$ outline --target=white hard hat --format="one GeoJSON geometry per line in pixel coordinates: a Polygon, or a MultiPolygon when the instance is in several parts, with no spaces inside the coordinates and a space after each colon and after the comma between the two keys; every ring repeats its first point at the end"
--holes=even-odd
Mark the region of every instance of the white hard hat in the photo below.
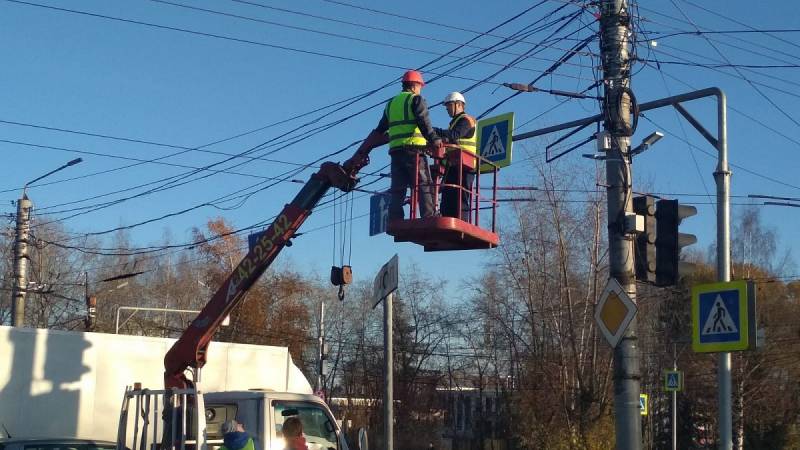
{"type": "Polygon", "coordinates": [[[459,101],[465,104],[466,104],[466,102],[464,96],[459,92],[452,92],[446,96],[443,102],[445,104],[450,102],[459,101]]]}

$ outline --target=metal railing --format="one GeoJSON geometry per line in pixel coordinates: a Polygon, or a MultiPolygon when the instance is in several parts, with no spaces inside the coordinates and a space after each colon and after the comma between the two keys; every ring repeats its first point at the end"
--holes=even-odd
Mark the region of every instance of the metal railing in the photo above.
{"type": "MultiPolygon", "coordinates": [[[[497,186],[497,175],[499,168],[495,163],[479,155],[473,154],[456,145],[449,144],[445,146],[446,152],[442,155],[433,155],[434,163],[432,167],[444,167],[445,171],[438,173],[431,173],[434,210],[440,210],[440,204],[439,195],[443,188],[451,189],[457,191],[449,193],[457,199],[457,218],[480,227],[480,219],[481,203],[489,203],[492,211],[490,230],[494,232],[496,228],[497,186]],[[491,198],[483,198],[480,193],[481,189],[481,176],[492,173],[491,198]],[[445,183],[446,170],[452,170],[458,168],[457,184],[445,183]],[[463,178],[467,169],[474,172],[475,179],[471,188],[464,187],[463,178]],[[464,194],[469,195],[469,205],[466,217],[462,217],[464,213],[461,199],[464,194]]],[[[419,218],[418,211],[420,180],[419,181],[420,158],[427,157],[423,154],[419,154],[416,159],[414,183],[411,188],[410,205],[410,219],[419,218]]]]}
{"type": "Polygon", "coordinates": [[[205,443],[202,439],[198,440],[197,436],[203,436],[203,430],[198,430],[198,411],[204,410],[202,398],[195,389],[182,389],[152,390],[129,386],[126,390],[121,410],[116,445],[116,450],[187,450],[187,447],[194,450],[203,450],[205,443]],[[132,431],[130,438],[128,438],[128,431],[132,431]]]}
{"type": "Polygon", "coordinates": [[[146,311],[173,312],[184,313],[193,313],[197,314],[201,311],[197,310],[190,310],[167,308],[145,307],[137,307],[119,306],[116,311],[115,328],[115,334],[119,334],[119,328],[124,325],[130,320],[131,320],[136,313],[141,310],[146,311]],[[122,310],[130,310],[134,312],[121,324],[120,323],[120,314],[122,310]]]}

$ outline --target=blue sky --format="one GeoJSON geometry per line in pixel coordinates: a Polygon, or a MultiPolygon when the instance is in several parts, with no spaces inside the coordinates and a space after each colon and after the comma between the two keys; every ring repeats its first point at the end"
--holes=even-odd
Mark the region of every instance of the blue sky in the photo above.
{"type": "MultiPolygon", "coordinates": [[[[282,182],[244,198],[215,202],[219,198],[261,182],[253,191],[288,172],[363,138],[379,120],[380,106],[291,145],[286,142],[309,133],[290,131],[316,117],[319,125],[344,118],[394,95],[402,69],[419,67],[438,57],[437,68],[426,67],[426,78],[445,73],[422,92],[431,104],[490,75],[538,43],[540,51],[468,92],[468,111],[478,115],[511,93],[496,83],[532,81],[581,39],[598,30],[590,7],[548,41],[567,15],[581,11],[580,2],[547,1],[487,36],[471,39],[530,7],[537,2],[386,1],[172,1],[33,0],[28,4],[0,0],[0,33],[2,58],[0,112],[0,149],[5,159],[0,186],[3,213],[11,213],[22,184],[80,155],[85,161],[45,180],[52,183],[28,190],[39,214],[62,220],[69,230],[81,234],[134,224],[198,206],[193,210],[129,229],[133,245],[157,245],[168,228],[174,242],[188,241],[190,229],[220,214],[240,228],[267,220],[295,195],[301,184],[282,182]],[[76,216],[69,209],[140,194],[155,185],[88,199],[182,174],[254,148],[264,142],[272,146],[251,153],[259,160],[238,159],[218,166],[203,179],[76,216]],[[556,22],[465,68],[453,69],[468,54],[492,45],[539,20],[556,22]],[[352,106],[338,105],[287,123],[278,122],[386,86],[352,106]],[[70,133],[55,128],[154,143],[158,145],[70,133]],[[125,169],[120,167],[160,158],[125,169]]],[[[744,33],[740,30],[800,29],[794,2],[770,2],[757,8],[743,1],[713,2],[676,1],[639,3],[638,55],[645,61],[634,64],[633,88],[641,102],[711,86],[720,86],[729,96],[729,142],[734,204],[750,203],[749,193],[800,198],[798,119],[800,32],[744,33]],[[738,32],[734,33],[685,34],[697,30],[738,32]],[[737,67],[698,67],[696,63],[737,67]]],[[[699,247],[707,248],[714,240],[714,149],[671,109],[648,112],[640,121],[634,143],[658,128],[668,136],[634,162],[635,187],[648,186],[667,197],[697,204],[699,214],[683,228],[700,236],[699,247]]],[[[394,244],[388,236],[367,237],[367,219],[354,221],[353,262],[357,277],[370,278],[396,251],[404,262],[414,261],[431,274],[442,276],[456,266],[470,276],[479,272],[487,252],[425,254],[411,244],[394,244]]],[[[595,114],[598,106],[591,100],[563,102],[563,98],[540,93],[519,95],[492,113],[515,112],[518,133],[595,114]]],[[[316,212],[303,228],[309,232],[280,258],[300,268],[326,273],[332,261],[332,209],[316,212]]],[[[579,91],[593,83],[598,59],[582,52],[537,83],[542,88],[579,91]]],[[[785,249],[800,248],[794,223],[800,209],[760,205],[764,222],[778,231],[785,249]]],[[[538,182],[522,161],[501,175],[501,183],[538,182]]],[[[540,158],[549,138],[527,140],[517,148],[517,159],[540,158]]],[[[716,121],[711,100],[688,107],[713,133],[716,121]]],[[[560,164],[594,165],[579,155],[593,151],[589,145],[565,156],[560,164]]],[[[368,170],[376,170],[389,163],[384,149],[379,149],[368,170]]],[[[357,194],[354,210],[356,218],[368,212],[368,199],[357,194]]],[[[441,106],[431,111],[434,124],[444,127],[449,119],[441,106]]],[[[306,181],[311,169],[290,177],[306,181]]],[[[370,186],[376,190],[389,184],[385,179],[370,186]]],[[[595,40],[584,51],[598,53],[595,40]]],[[[579,200],[587,194],[576,191],[571,198],[579,200]]],[[[331,159],[344,160],[350,149],[331,159]]],[[[588,136],[587,129],[574,140],[588,136]]]]}

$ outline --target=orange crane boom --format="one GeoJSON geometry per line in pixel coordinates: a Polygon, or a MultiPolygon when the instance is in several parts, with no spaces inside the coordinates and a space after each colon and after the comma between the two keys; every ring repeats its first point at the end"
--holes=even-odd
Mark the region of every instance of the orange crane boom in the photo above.
{"type": "Polygon", "coordinates": [[[372,132],[352,157],[342,165],[330,162],[323,163],[319,171],[313,175],[291,202],[286,205],[270,226],[222,284],[215,294],[167,353],[164,359],[165,370],[164,377],[165,387],[181,389],[189,387],[193,384],[186,376],[185,370],[189,368],[201,369],[205,364],[208,345],[224,319],[243,299],[246,293],[271,264],[283,248],[292,245],[290,241],[318,203],[332,186],[346,192],[353,190],[358,182],[356,176],[359,170],[369,162],[368,154],[370,150],[387,142],[388,137],[372,132]]]}

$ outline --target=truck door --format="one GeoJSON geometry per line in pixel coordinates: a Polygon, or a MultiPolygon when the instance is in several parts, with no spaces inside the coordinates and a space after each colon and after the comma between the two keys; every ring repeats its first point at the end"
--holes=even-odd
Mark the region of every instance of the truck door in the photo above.
{"type": "Polygon", "coordinates": [[[284,450],[285,442],[282,432],[282,426],[285,419],[291,416],[299,417],[303,425],[303,431],[309,450],[348,450],[347,444],[337,431],[336,423],[329,411],[324,405],[313,402],[272,400],[273,418],[273,429],[272,450],[284,450]]]}

